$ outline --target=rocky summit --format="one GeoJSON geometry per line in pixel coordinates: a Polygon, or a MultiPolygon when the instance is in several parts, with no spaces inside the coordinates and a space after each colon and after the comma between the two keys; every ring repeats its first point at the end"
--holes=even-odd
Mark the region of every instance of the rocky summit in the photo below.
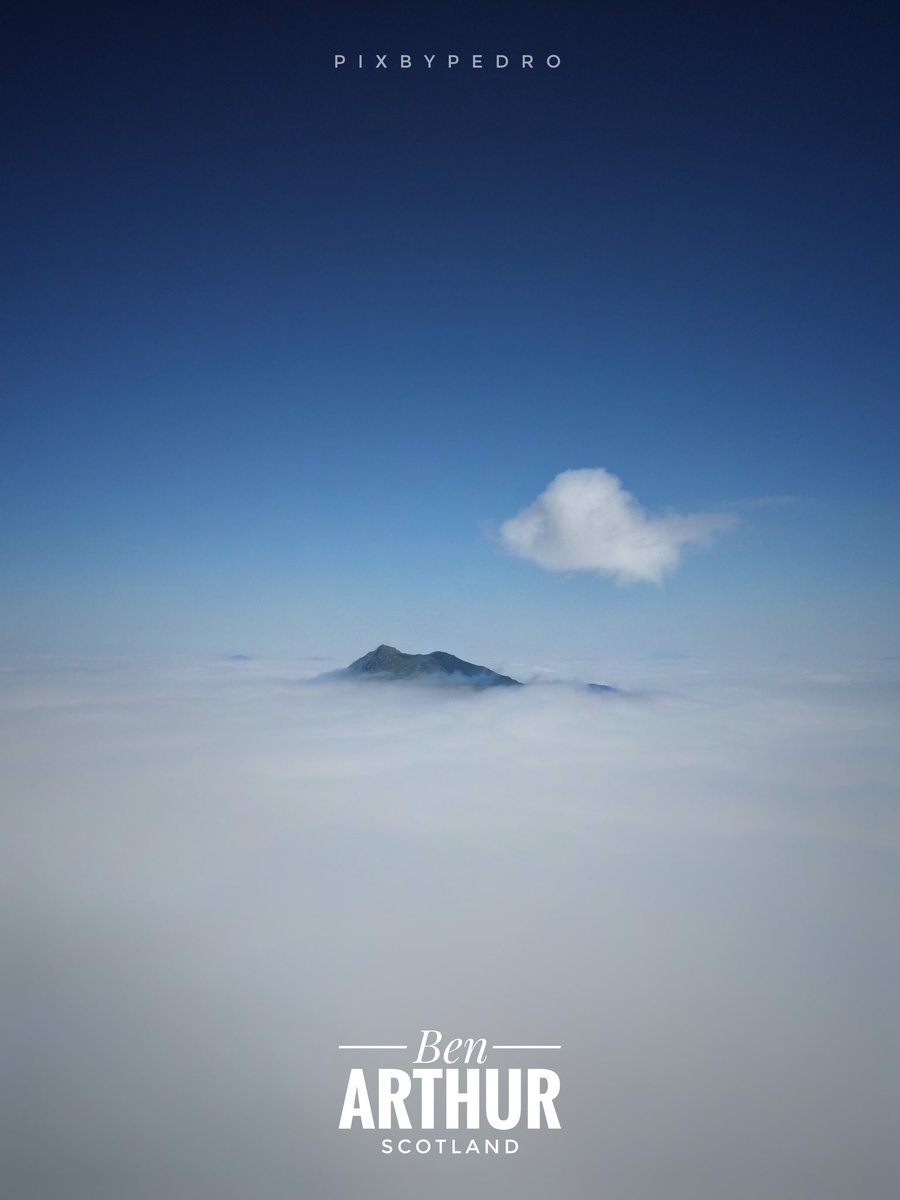
{"type": "Polygon", "coordinates": [[[468,662],[442,650],[424,654],[405,653],[393,647],[383,644],[349,664],[339,675],[384,680],[417,680],[439,683],[458,683],[480,688],[499,686],[522,686],[520,681],[498,673],[486,667],[468,662]]]}

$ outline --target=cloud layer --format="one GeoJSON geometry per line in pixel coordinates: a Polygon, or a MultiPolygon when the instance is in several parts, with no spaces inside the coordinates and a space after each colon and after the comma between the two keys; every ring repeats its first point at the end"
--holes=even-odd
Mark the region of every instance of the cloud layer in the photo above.
{"type": "Polygon", "coordinates": [[[558,474],[534,502],[501,525],[500,535],[507,550],[550,571],[593,571],[613,578],[619,583],[660,582],[678,567],[684,548],[693,545],[706,545],[717,535],[732,529],[738,521],[733,514],[709,512],[682,514],[670,512],[658,515],[649,512],[623,487],[619,478],[601,467],[568,470],[558,474]]]}
{"type": "Polygon", "coordinates": [[[0,935],[11,980],[0,1014],[0,1045],[7,1087],[0,1090],[0,1193],[32,1200],[248,1200],[341,1200],[362,1194],[370,1200],[537,1200],[550,1194],[677,1200],[839,1200],[896,1196],[897,1008],[896,727],[900,695],[893,686],[761,679],[699,683],[689,665],[668,668],[694,698],[604,696],[548,685],[465,696],[393,685],[295,685],[292,670],[241,665],[199,670],[78,669],[0,673],[0,935]],[[375,1135],[336,1129],[347,1069],[339,1042],[406,1042],[424,1027],[504,1041],[561,1043],[561,1132],[526,1138],[514,1159],[384,1158],[375,1135]]]}

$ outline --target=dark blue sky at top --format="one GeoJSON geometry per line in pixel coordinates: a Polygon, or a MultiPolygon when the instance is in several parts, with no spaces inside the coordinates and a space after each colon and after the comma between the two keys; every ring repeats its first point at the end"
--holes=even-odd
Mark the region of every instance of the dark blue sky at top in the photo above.
{"type": "Polygon", "coordinates": [[[316,14],[299,5],[36,5],[8,10],[3,31],[4,170],[3,209],[3,552],[7,649],[194,647],[338,652],[387,637],[466,648],[609,651],[611,642],[698,652],[704,630],[713,644],[785,652],[811,627],[822,644],[855,613],[872,638],[846,648],[895,651],[898,383],[897,25],[889,6],[601,6],[365,10],[338,5],[316,14]],[[685,565],[664,587],[622,589],[594,576],[563,581],[501,554],[489,531],[534,498],[559,470],[604,465],[652,509],[706,509],[778,494],[795,503],[746,509],[739,532],[685,565]],[[460,53],[456,70],[397,69],[399,53],[460,53]],[[509,54],[509,69],[471,71],[466,54],[509,54]],[[516,68],[520,53],[561,55],[559,70],[516,68]],[[374,70],[375,52],[389,54],[390,70],[374,70]]]}

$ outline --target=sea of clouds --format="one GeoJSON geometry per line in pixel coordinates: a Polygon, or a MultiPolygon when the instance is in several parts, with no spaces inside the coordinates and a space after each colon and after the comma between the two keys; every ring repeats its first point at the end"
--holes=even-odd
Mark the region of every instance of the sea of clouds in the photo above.
{"type": "MultiPolygon", "coordinates": [[[[795,669],[725,676],[688,662],[650,663],[612,680],[630,685],[619,695],[594,694],[557,683],[485,691],[307,680],[330,663],[168,665],[75,662],[12,664],[0,674],[3,976],[2,1041],[4,1194],[26,1200],[330,1200],[469,1196],[527,1200],[552,1194],[577,1200],[894,1200],[898,1176],[898,797],[900,687],[883,670],[815,676],[795,669]],[[410,1042],[426,1027],[500,1043],[557,1043],[562,1131],[523,1134],[514,1158],[384,1158],[377,1133],[337,1130],[349,1062],[339,1043],[410,1042]]],[[[490,664],[538,680],[567,674],[558,664],[490,664]]],[[[610,676],[588,662],[568,671],[604,683],[610,676]]]]}

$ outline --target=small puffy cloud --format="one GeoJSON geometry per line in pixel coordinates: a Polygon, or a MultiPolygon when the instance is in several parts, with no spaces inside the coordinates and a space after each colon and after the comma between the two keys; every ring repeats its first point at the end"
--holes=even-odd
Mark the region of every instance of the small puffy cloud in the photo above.
{"type": "Polygon", "coordinates": [[[612,577],[621,584],[645,581],[658,583],[678,567],[683,550],[690,545],[707,545],[714,537],[736,526],[737,518],[732,514],[714,512],[653,514],[647,511],[623,486],[618,477],[601,467],[568,470],[558,474],[536,500],[500,526],[500,537],[509,551],[550,571],[591,571],[612,577]]]}

